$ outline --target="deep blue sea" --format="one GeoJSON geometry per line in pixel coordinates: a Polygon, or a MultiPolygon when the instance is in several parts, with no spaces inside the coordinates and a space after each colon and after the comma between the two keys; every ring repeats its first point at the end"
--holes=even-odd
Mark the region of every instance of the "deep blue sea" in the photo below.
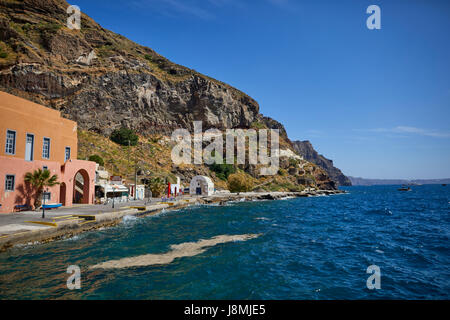
{"type": "MultiPolygon", "coordinates": [[[[302,198],[273,201],[231,203],[225,206],[197,206],[144,218],[127,218],[118,226],[85,233],[76,237],[51,243],[19,247],[0,254],[0,299],[189,299],[450,299],[450,186],[425,185],[412,187],[412,192],[399,192],[395,186],[347,187],[348,194],[325,197],[302,198]],[[193,242],[195,247],[199,240],[228,235],[249,235],[260,235],[254,238],[211,245],[162,265],[151,264],[113,269],[90,269],[91,266],[107,261],[150,254],[164,254],[174,249],[171,245],[193,242]],[[69,290],[66,285],[68,265],[78,265],[81,269],[81,290],[69,290]],[[376,264],[381,270],[380,290],[369,290],[366,285],[367,267],[376,264]]],[[[190,251],[189,246],[176,252],[190,251]]]]}

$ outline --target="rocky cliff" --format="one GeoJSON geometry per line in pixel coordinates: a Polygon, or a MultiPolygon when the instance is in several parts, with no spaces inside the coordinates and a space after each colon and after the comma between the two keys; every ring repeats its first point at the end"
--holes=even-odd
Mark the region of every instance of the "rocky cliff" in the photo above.
{"type": "Polygon", "coordinates": [[[293,141],[293,146],[295,151],[299,154],[304,157],[304,159],[313,163],[324,169],[327,172],[331,179],[335,181],[338,185],[345,186],[351,186],[352,184],[349,178],[342,173],[340,169],[333,166],[333,161],[328,159],[321,155],[313,148],[312,144],[308,141],[293,141]]]}
{"type": "Polygon", "coordinates": [[[66,26],[68,4],[62,0],[26,0],[22,1],[0,1],[0,49],[7,57],[0,60],[0,85],[1,89],[62,111],[69,118],[78,122],[80,128],[108,134],[116,128],[123,126],[130,127],[143,134],[154,133],[170,133],[178,127],[191,129],[193,120],[203,120],[205,128],[213,127],[220,128],[248,127],[254,122],[268,122],[259,112],[259,104],[246,94],[228,85],[171,62],[150,49],[139,45],[119,35],[104,29],[83,13],[81,30],[70,30],[66,26]]]}
{"type": "MultiPolygon", "coordinates": [[[[81,20],[81,30],[71,30],[66,27],[68,2],[61,0],[0,0],[0,90],[22,97],[61,111],[62,115],[77,122],[80,129],[84,134],[78,136],[85,141],[80,141],[81,147],[88,142],[89,132],[106,137],[115,129],[122,127],[131,128],[144,137],[157,134],[168,136],[177,128],[186,128],[192,132],[193,121],[203,121],[203,129],[213,128],[276,128],[281,130],[281,148],[293,149],[282,124],[261,114],[258,103],[246,94],[226,84],[170,61],[149,48],[135,43],[102,27],[83,13],[81,20]]],[[[308,172],[321,188],[333,189],[335,185],[321,168],[312,168],[308,172]]],[[[276,183],[299,184],[297,174],[276,183]]],[[[90,141],[88,150],[100,152],[102,148],[90,141]]],[[[96,141],[102,141],[97,136],[96,141]]]]}

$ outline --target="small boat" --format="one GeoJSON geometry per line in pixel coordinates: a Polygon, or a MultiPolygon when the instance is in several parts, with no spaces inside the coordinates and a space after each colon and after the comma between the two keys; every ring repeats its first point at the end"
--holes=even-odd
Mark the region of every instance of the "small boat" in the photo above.
{"type": "Polygon", "coordinates": [[[442,186],[447,186],[447,184],[442,184],[442,186]]]}
{"type": "Polygon", "coordinates": [[[45,209],[53,209],[61,207],[63,205],[60,203],[58,204],[48,204],[42,205],[42,208],[45,209]]]}
{"type": "Polygon", "coordinates": [[[406,186],[402,186],[402,187],[397,190],[399,191],[411,191],[411,188],[406,186]]]}

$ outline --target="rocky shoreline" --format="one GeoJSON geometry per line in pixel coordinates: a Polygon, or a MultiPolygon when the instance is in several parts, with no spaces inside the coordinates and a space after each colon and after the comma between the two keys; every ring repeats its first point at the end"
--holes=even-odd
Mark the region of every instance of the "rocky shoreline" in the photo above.
{"type": "Polygon", "coordinates": [[[235,194],[237,193],[229,194],[219,194],[208,197],[203,197],[197,200],[202,203],[208,203],[234,201],[247,201],[270,200],[279,200],[289,198],[323,196],[347,193],[345,191],[339,190],[315,190],[313,191],[291,192],[250,192],[235,194]]]}
{"type": "Polygon", "coordinates": [[[265,192],[259,193],[255,192],[241,193],[224,193],[206,197],[192,197],[179,199],[175,201],[161,202],[157,204],[130,206],[120,210],[95,214],[77,214],[78,219],[65,220],[58,222],[53,221],[53,223],[45,222],[40,224],[47,226],[40,229],[14,233],[0,237],[0,252],[5,251],[17,245],[31,245],[43,243],[69,238],[84,232],[102,228],[114,226],[120,223],[125,216],[132,216],[141,217],[158,214],[164,210],[179,210],[191,205],[200,204],[216,204],[223,205],[228,202],[237,201],[253,201],[276,200],[301,197],[325,196],[329,195],[342,194],[347,192],[340,190],[317,190],[313,191],[293,192],[265,192]]]}

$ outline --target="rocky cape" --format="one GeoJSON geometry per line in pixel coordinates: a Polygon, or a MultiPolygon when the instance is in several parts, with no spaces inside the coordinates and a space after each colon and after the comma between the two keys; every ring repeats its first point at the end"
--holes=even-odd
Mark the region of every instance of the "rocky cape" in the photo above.
{"type": "Polygon", "coordinates": [[[342,186],[351,186],[352,182],[349,178],[342,173],[341,170],[335,167],[332,160],[326,158],[318,153],[313,147],[310,141],[293,141],[293,147],[295,151],[299,154],[304,157],[304,159],[313,163],[324,169],[332,179],[342,186]]]}

